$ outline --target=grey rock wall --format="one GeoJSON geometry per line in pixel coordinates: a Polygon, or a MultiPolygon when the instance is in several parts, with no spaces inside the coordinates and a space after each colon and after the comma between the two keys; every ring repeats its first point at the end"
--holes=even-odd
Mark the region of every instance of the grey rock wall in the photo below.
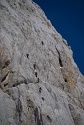
{"type": "Polygon", "coordinates": [[[55,30],[51,23],[46,17],[44,13],[39,6],[30,0],[0,0],[0,125],[84,125],[84,79],[73,59],[73,53],[71,49],[68,45],[66,40],[55,30]]]}

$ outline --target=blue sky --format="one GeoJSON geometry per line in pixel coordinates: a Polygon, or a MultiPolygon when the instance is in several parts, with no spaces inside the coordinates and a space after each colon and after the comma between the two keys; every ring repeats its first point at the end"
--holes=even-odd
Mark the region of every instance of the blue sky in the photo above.
{"type": "Polygon", "coordinates": [[[42,8],[48,18],[51,22],[52,24],[56,29],[62,36],[64,38],[65,38],[73,51],[74,57],[73,57],[75,61],[83,75],[84,75],[84,0],[32,0],[35,2],[42,8]]]}

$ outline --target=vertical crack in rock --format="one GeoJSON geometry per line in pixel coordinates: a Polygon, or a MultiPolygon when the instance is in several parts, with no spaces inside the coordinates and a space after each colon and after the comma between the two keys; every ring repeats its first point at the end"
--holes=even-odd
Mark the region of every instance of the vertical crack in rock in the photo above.
{"type": "Polygon", "coordinates": [[[59,57],[59,61],[60,67],[63,67],[63,64],[61,58],[60,53],[56,47],[55,47],[57,51],[59,57]]]}
{"type": "Polygon", "coordinates": [[[62,85],[61,86],[64,91],[65,88],[65,90],[73,95],[74,95],[74,92],[73,92],[76,85],[75,77],[74,76],[76,75],[73,74],[73,70],[70,70],[69,67],[71,67],[71,63],[70,59],[65,52],[65,50],[62,54],[61,56],[60,54],[60,53],[56,47],[55,45],[55,49],[56,49],[59,56],[59,62],[61,70],[62,75],[65,83],[66,84],[62,85]],[[65,61],[64,59],[62,63],[61,57],[62,55],[62,57],[65,56],[65,61]],[[63,62],[65,62],[64,65],[63,67],[63,62]]]}
{"type": "Polygon", "coordinates": [[[38,110],[37,106],[34,111],[35,121],[36,125],[43,125],[43,121],[41,112],[40,110],[40,115],[38,110]]]}
{"type": "Polygon", "coordinates": [[[20,98],[20,91],[18,87],[18,99],[16,105],[16,107],[18,115],[18,121],[19,119],[18,124],[19,125],[21,125],[22,119],[21,121],[22,111],[22,106],[20,98]]]}

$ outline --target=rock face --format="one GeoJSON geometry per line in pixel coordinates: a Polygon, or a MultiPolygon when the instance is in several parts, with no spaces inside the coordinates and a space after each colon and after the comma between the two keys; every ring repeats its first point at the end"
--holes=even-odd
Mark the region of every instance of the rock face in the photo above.
{"type": "Polygon", "coordinates": [[[39,6],[30,0],[0,0],[0,125],[84,125],[84,79],[73,59],[73,54],[65,39],[63,39],[61,35],[56,31],[39,6]]]}

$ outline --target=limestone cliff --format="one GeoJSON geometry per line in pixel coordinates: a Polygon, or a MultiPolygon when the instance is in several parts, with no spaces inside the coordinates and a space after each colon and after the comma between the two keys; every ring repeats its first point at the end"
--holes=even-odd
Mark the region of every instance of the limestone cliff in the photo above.
{"type": "Polygon", "coordinates": [[[30,0],[0,0],[0,125],[84,125],[84,79],[73,59],[73,53],[68,45],[66,40],[62,38],[62,37],[54,28],[51,23],[46,17],[44,13],[39,6],[30,0]]]}

